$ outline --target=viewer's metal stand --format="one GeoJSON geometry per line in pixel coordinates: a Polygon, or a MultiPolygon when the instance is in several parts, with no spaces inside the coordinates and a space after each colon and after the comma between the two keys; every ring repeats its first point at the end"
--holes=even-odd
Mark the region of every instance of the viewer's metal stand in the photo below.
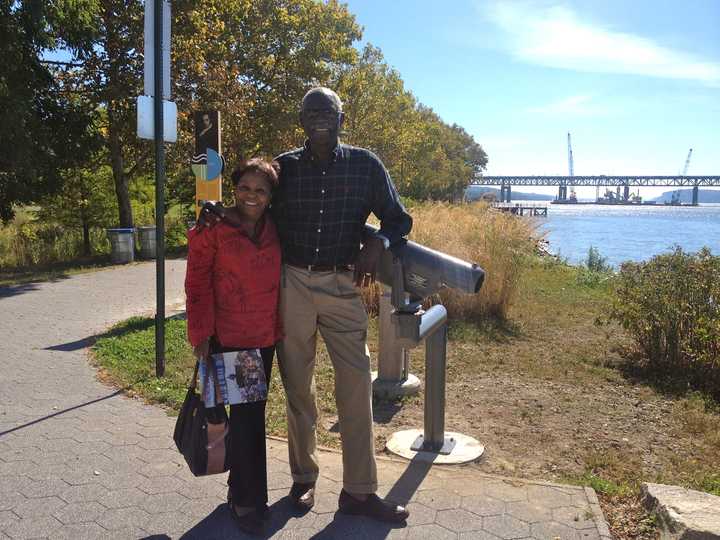
{"type": "Polygon", "coordinates": [[[435,305],[426,311],[422,309],[420,301],[409,301],[405,292],[402,264],[397,257],[393,262],[393,285],[391,295],[391,302],[394,308],[391,315],[392,326],[395,332],[394,346],[406,351],[426,340],[425,371],[424,430],[413,429],[394,433],[388,441],[386,446],[391,452],[406,458],[445,464],[462,463],[475,460],[481,456],[485,447],[471,437],[453,432],[445,432],[444,418],[445,410],[445,399],[447,336],[447,311],[443,305],[435,305]]]}
{"type": "Polygon", "coordinates": [[[380,398],[393,400],[404,396],[418,394],[420,387],[420,380],[416,376],[409,373],[409,351],[401,346],[396,338],[392,318],[391,288],[383,285],[383,291],[379,299],[379,322],[378,371],[373,373],[373,395],[380,398]]]}

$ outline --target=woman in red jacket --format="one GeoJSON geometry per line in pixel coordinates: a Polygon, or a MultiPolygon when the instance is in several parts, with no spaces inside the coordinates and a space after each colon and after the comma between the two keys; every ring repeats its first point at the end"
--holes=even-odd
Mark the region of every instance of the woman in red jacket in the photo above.
{"type": "MultiPolygon", "coordinates": [[[[266,212],[272,193],[278,182],[278,164],[253,158],[233,172],[231,178],[234,186],[235,206],[226,210],[239,225],[233,226],[225,219],[213,227],[193,227],[188,234],[189,248],[185,286],[187,301],[188,337],[197,357],[207,358],[208,354],[246,349],[260,349],[266,379],[269,385],[275,345],[282,336],[278,311],[281,258],[279,242],[275,226],[266,212]]],[[[267,477],[265,435],[265,400],[230,406],[230,473],[228,479],[230,509],[237,523],[244,532],[260,534],[267,509],[267,477]]]]}

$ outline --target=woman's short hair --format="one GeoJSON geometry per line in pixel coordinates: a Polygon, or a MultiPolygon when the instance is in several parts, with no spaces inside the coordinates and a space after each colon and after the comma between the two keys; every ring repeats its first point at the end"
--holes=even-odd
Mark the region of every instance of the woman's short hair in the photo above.
{"type": "Polygon", "coordinates": [[[243,176],[248,173],[255,172],[259,173],[266,177],[272,188],[278,187],[280,166],[278,162],[265,160],[261,158],[253,158],[240,164],[231,174],[231,179],[233,186],[237,186],[243,176]]]}

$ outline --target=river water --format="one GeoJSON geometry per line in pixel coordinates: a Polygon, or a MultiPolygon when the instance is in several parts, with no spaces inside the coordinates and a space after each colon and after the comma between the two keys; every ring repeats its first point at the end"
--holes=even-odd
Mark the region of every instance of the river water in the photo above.
{"type": "Polygon", "coordinates": [[[696,207],[664,206],[553,205],[546,202],[535,202],[529,201],[522,204],[548,205],[548,218],[535,218],[539,223],[540,229],[550,244],[550,251],[566,259],[572,264],[585,262],[590,247],[594,246],[609,263],[616,267],[625,260],[641,261],[670,250],[675,245],[679,245],[686,251],[696,251],[706,245],[714,255],[720,255],[720,204],[706,204],[696,207]]]}

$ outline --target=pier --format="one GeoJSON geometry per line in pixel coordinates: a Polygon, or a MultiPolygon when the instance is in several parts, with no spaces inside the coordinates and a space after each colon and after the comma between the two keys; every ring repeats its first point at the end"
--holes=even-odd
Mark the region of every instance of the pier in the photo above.
{"type": "Polygon", "coordinates": [[[548,207],[545,206],[514,204],[508,204],[496,203],[492,205],[492,207],[502,212],[510,213],[514,215],[524,216],[525,215],[536,217],[547,217],[548,213],[548,207]]]}

